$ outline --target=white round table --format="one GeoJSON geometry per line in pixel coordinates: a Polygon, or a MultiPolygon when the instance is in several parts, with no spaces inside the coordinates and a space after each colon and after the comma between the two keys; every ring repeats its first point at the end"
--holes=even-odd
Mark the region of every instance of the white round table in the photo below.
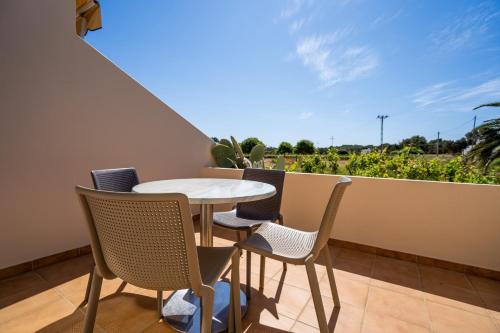
{"type": "MultiPolygon", "coordinates": [[[[269,184],[254,181],[229,179],[193,178],[191,179],[178,179],[154,181],[140,184],[134,187],[133,191],[139,193],[182,193],[187,196],[190,204],[201,204],[200,218],[201,234],[200,240],[201,246],[213,246],[212,228],[213,224],[213,204],[231,204],[261,200],[274,196],[276,192],[275,187],[269,184]]],[[[201,307],[198,297],[190,290],[178,290],[167,299],[162,311],[165,320],[178,330],[186,332],[200,332],[200,323],[201,307]]],[[[220,332],[226,330],[228,325],[228,318],[230,287],[229,283],[220,280],[214,287],[215,291],[212,326],[212,332],[220,332]]],[[[242,316],[247,312],[247,301],[245,293],[240,290],[241,310],[242,316]]]]}
{"type": "Polygon", "coordinates": [[[164,180],[148,182],[137,185],[132,190],[138,193],[184,193],[188,198],[190,204],[201,204],[200,217],[201,236],[200,239],[201,246],[213,246],[213,237],[212,233],[213,217],[213,204],[233,204],[241,202],[257,201],[271,197],[276,194],[276,190],[274,186],[269,184],[254,181],[233,179],[201,178],[191,178],[187,179],[180,179],[164,180]]]}

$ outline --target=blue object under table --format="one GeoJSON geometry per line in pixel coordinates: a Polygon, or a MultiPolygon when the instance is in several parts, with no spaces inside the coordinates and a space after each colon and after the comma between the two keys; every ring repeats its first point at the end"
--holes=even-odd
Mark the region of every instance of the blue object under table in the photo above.
{"type": "MultiPolygon", "coordinates": [[[[196,333],[201,332],[201,309],[200,298],[193,293],[191,289],[179,290],[172,294],[165,302],[162,313],[165,321],[171,326],[183,332],[196,333]]],[[[219,281],[214,286],[215,291],[212,324],[212,332],[221,332],[227,330],[229,319],[230,293],[231,287],[230,283],[223,281],[219,281]]],[[[246,294],[240,290],[241,313],[243,318],[247,310],[247,301],[246,294]]]]}

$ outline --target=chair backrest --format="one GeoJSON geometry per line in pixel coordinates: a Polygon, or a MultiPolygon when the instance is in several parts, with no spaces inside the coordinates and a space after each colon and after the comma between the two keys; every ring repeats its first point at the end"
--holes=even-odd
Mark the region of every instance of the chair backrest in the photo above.
{"type": "Polygon", "coordinates": [[[137,174],[136,169],[131,167],[131,168],[106,169],[100,170],[95,170],[91,171],[91,174],[95,189],[103,191],[118,192],[131,192],[133,187],[139,183],[138,175],[137,174]]]}
{"type": "Polygon", "coordinates": [[[81,187],[76,187],[86,218],[88,230],[90,234],[92,250],[98,271],[105,278],[119,277],[125,281],[143,288],[157,290],[174,290],[190,288],[196,291],[201,287],[201,280],[193,226],[188,198],[183,194],[142,194],[98,191],[81,187]]]}
{"type": "Polygon", "coordinates": [[[245,168],[242,179],[263,182],[275,186],[277,192],[273,197],[266,199],[250,202],[237,204],[236,215],[241,218],[260,220],[271,220],[273,221],[277,219],[280,213],[281,200],[282,196],[285,172],[280,170],[270,170],[251,168],[245,168]]]}
{"type": "Polygon", "coordinates": [[[314,246],[312,251],[315,257],[318,256],[321,250],[327,243],[330,237],[333,226],[339,206],[346,188],[352,183],[351,179],[347,177],[342,176],[337,182],[334,187],[325,210],[318,233],[314,246]]]}

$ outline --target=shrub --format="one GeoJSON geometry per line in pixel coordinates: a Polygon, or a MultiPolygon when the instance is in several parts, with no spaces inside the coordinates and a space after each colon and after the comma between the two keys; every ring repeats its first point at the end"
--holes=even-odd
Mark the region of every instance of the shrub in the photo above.
{"type": "Polygon", "coordinates": [[[293,146],[288,142],[281,142],[278,147],[277,152],[279,154],[280,154],[284,155],[293,153],[293,146]]]}
{"type": "Polygon", "coordinates": [[[255,146],[259,144],[265,145],[257,138],[255,137],[251,137],[244,140],[240,143],[241,148],[244,154],[249,154],[254,146],[255,146]]]}
{"type": "Polygon", "coordinates": [[[295,152],[298,154],[300,154],[307,155],[314,154],[315,150],[314,144],[312,141],[303,139],[303,140],[298,141],[295,148],[295,152]]]}

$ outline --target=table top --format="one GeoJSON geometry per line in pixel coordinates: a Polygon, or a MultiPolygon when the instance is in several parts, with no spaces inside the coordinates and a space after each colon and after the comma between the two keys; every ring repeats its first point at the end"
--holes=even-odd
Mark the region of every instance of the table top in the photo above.
{"type": "Polygon", "coordinates": [[[134,187],[133,191],[139,193],[183,193],[188,197],[190,204],[216,204],[233,203],[255,201],[271,197],[276,194],[276,188],[272,185],[260,182],[246,180],[230,179],[206,178],[190,178],[188,179],[177,179],[153,181],[139,184],[134,187]]]}

